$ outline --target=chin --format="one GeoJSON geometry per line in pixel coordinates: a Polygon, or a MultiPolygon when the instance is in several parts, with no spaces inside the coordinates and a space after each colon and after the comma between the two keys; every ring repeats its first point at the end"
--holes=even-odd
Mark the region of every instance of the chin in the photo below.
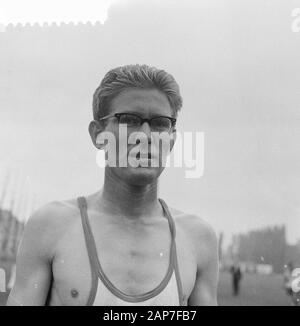
{"type": "Polygon", "coordinates": [[[161,168],[153,167],[139,167],[135,168],[131,167],[127,167],[125,173],[125,170],[122,174],[122,176],[127,183],[133,185],[141,186],[149,184],[155,182],[158,178],[162,171],[162,169],[161,168]]]}

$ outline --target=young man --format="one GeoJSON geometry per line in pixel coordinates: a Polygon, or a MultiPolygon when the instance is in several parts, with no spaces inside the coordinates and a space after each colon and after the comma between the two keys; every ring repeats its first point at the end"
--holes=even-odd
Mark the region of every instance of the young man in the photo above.
{"type": "MultiPolygon", "coordinates": [[[[216,305],[218,271],[217,242],[215,234],[205,221],[197,216],[186,214],[175,209],[169,208],[163,200],[158,198],[158,179],[163,169],[162,163],[157,167],[130,166],[121,167],[117,162],[116,166],[106,165],[105,170],[105,181],[102,189],[93,194],[62,202],[52,202],[36,211],[28,221],[18,254],[17,263],[16,283],[9,296],[8,305],[209,305],[216,305]]],[[[150,147],[152,139],[151,132],[156,131],[176,135],[175,125],[178,112],[182,105],[182,101],[177,83],[172,76],[164,71],[144,65],[129,65],[114,69],[108,72],[94,94],[93,109],[94,120],[89,124],[89,132],[95,146],[100,150],[104,146],[97,141],[104,131],[115,136],[117,147],[122,140],[119,131],[120,124],[127,127],[128,137],[134,132],[144,133],[150,147]]],[[[162,153],[158,151],[139,155],[141,160],[148,161],[154,156],[161,157],[162,153]]],[[[128,160],[131,152],[134,145],[128,145],[125,155],[128,160]]],[[[117,150],[118,163],[121,156],[117,150]]]]}

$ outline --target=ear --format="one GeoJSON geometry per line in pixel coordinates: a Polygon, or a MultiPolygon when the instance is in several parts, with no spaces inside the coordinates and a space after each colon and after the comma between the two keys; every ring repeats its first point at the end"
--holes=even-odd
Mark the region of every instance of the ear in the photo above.
{"type": "Polygon", "coordinates": [[[94,121],[91,121],[88,128],[90,136],[94,145],[97,149],[102,149],[104,146],[104,144],[98,144],[97,142],[97,138],[100,133],[104,131],[105,127],[104,123],[101,122],[96,120],[92,120],[94,121]]]}

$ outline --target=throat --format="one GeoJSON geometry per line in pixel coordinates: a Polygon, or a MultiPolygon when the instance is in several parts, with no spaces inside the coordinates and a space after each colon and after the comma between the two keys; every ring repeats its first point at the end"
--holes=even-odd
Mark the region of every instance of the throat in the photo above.
{"type": "Polygon", "coordinates": [[[98,194],[95,199],[96,200],[96,204],[101,210],[110,215],[121,216],[129,220],[138,220],[151,217],[163,215],[161,205],[157,197],[157,191],[154,192],[149,189],[148,190],[142,189],[128,189],[127,185],[123,190],[121,185],[115,187],[113,193],[110,186],[105,186],[98,194]]]}

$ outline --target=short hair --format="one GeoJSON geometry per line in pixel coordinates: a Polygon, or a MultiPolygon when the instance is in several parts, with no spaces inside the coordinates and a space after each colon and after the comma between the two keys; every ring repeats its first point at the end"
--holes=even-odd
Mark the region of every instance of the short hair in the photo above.
{"type": "Polygon", "coordinates": [[[107,72],[99,86],[95,91],[93,97],[93,116],[96,121],[107,114],[111,101],[119,94],[123,91],[129,88],[154,89],[162,91],[167,97],[171,107],[174,111],[174,115],[177,116],[178,112],[182,106],[182,98],[180,94],[179,86],[172,75],[163,70],[148,66],[149,65],[142,65],[137,64],[133,65],[126,65],[115,68],[107,72]]]}

